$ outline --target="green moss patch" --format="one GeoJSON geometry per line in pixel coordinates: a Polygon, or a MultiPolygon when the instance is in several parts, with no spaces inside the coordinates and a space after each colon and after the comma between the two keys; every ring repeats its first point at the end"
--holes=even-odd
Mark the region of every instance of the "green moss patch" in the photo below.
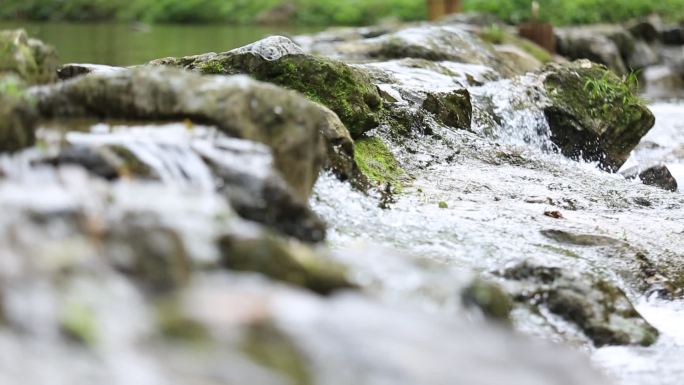
{"type": "Polygon", "coordinates": [[[302,54],[285,55],[275,60],[268,60],[256,54],[250,53],[227,52],[219,55],[203,55],[177,59],[169,58],[156,61],[153,63],[170,66],[178,66],[205,74],[247,74],[258,80],[273,83],[300,92],[311,100],[324,105],[334,111],[349,130],[353,137],[359,137],[365,132],[379,124],[382,108],[382,100],[376,87],[368,75],[362,70],[332,59],[302,54]]]}
{"type": "Polygon", "coordinates": [[[403,185],[401,181],[405,174],[405,172],[399,165],[396,159],[387,146],[378,138],[364,138],[356,141],[354,150],[356,163],[363,174],[370,180],[378,185],[384,185],[389,184],[399,191],[403,185]]]}

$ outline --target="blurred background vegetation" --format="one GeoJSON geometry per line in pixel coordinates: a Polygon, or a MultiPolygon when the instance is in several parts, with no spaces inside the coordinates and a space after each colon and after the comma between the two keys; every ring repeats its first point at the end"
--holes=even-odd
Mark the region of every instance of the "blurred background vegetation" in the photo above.
{"type": "MultiPolygon", "coordinates": [[[[391,18],[407,21],[422,20],[426,18],[425,0],[184,0],[1,0],[0,19],[95,21],[102,20],[142,21],[151,23],[174,22],[251,24],[263,12],[284,3],[291,3],[297,8],[295,23],[305,25],[369,25],[386,18],[391,18]]],[[[558,25],[621,21],[653,13],[658,13],[669,19],[678,19],[684,16],[684,0],[540,0],[542,19],[551,21],[558,25]]],[[[530,0],[463,0],[463,8],[467,11],[483,11],[496,14],[503,20],[515,23],[526,20],[530,13],[530,0]]]]}

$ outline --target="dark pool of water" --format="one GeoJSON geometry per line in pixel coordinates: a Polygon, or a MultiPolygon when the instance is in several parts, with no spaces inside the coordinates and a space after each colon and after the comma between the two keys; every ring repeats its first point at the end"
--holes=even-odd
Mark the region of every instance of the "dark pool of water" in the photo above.
{"type": "Polygon", "coordinates": [[[140,64],[158,58],[170,56],[180,56],[210,52],[221,52],[250,43],[266,36],[277,34],[288,36],[315,31],[311,28],[287,27],[205,25],[137,25],[117,23],[42,23],[5,21],[0,23],[0,29],[24,28],[32,35],[58,48],[61,63],[77,62],[116,65],[129,65],[140,64]]]}

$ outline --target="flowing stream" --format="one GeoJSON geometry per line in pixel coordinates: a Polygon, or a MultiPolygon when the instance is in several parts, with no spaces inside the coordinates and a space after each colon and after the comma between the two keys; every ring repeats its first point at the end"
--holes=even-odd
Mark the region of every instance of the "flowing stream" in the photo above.
{"type": "MultiPolygon", "coordinates": [[[[484,273],[523,260],[590,271],[622,283],[629,280],[629,273],[622,274],[613,263],[604,262],[605,256],[589,247],[560,247],[539,234],[534,228],[558,228],[558,220],[544,217],[543,211],[560,209],[570,224],[559,225],[576,230],[610,235],[641,245],[654,252],[676,246],[660,235],[676,227],[678,234],[684,234],[684,217],[681,211],[627,208],[626,197],[661,196],[659,191],[599,170],[592,164],[574,162],[552,153],[540,151],[545,142],[542,137],[530,140],[531,133],[515,136],[506,145],[495,145],[470,133],[445,130],[438,134],[446,140],[427,139],[408,154],[397,146],[396,151],[413,163],[424,163],[424,168],[412,170],[415,178],[388,211],[377,207],[377,200],[357,193],[328,175],[320,179],[312,204],[330,225],[329,244],[338,249],[358,248],[366,258],[359,260],[353,255],[339,255],[343,260],[356,268],[359,280],[374,288],[387,300],[402,303],[410,302],[426,311],[452,313],[459,311],[459,302],[454,294],[460,283],[474,271],[484,273]],[[441,152],[454,154],[450,162],[435,160],[441,152]],[[439,208],[439,202],[447,202],[448,208],[439,208]]],[[[684,321],[684,301],[660,301],[632,291],[631,296],[642,315],[662,332],[659,342],[651,347],[608,347],[597,349],[584,347],[593,358],[593,362],[621,384],[679,384],[684,373],[680,358],[684,352],[684,337],[680,328],[684,321]]],[[[656,102],[651,105],[658,122],[628,163],[632,165],[646,161],[660,161],[669,165],[681,185],[683,181],[684,150],[684,106],[678,102],[656,102]]],[[[523,312],[516,314],[517,329],[549,339],[548,330],[555,330],[552,339],[580,346],[588,346],[580,333],[552,316],[540,317],[523,312]]],[[[524,111],[514,121],[538,121],[537,111],[524,111]]],[[[671,202],[681,202],[681,197],[671,193],[671,202]]]]}

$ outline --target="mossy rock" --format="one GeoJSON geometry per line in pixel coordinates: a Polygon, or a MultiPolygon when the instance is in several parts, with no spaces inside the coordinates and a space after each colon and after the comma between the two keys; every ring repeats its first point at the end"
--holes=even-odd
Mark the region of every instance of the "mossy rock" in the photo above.
{"type": "Polygon", "coordinates": [[[33,145],[35,142],[35,130],[37,119],[37,113],[33,99],[26,92],[26,86],[24,82],[14,74],[4,75],[0,74],[0,152],[14,152],[33,145]]]}
{"type": "Polygon", "coordinates": [[[170,58],[155,61],[150,64],[178,66],[205,74],[247,74],[258,80],[272,83],[301,92],[310,99],[326,106],[336,113],[349,130],[353,137],[358,137],[379,124],[379,117],[382,107],[382,100],[376,87],[364,71],[336,60],[304,54],[302,50],[287,38],[274,36],[244,47],[221,54],[209,54],[176,59],[170,58]]]}
{"type": "Polygon", "coordinates": [[[608,281],[586,274],[577,274],[554,267],[538,266],[524,262],[505,270],[502,274],[504,278],[521,283],[513,297],[516,301],[533,306],[545,306],[549,311],[578,326],[597,347],[609,345],[633,345],[650,346],[658,340],[659,331],[647,322],[638,312],[621,289],[608,281]]]}
{"type": "Polygon", "coordinates": [[[479,308],[482,313],[489,319],[498,322],[506,324],[510,323],[510,314],[513,309],[513,302],[509,295],[497,284],[478,278],[461,291],[461,300],[465,306],[479,308]]]}
{"type": "Polygon", "coordinates": [[[612,171],[618,170],[641,139],[655,125],[655,118],[643,100],[638,97],[636,88],[631,78],[619,77],[604,66],[582,60],[564,65],[549,65],[544,70],[544,83],[550,102],[543,110],[551,130],[551,139],[559,148],[563,154],[572,158],[582,158],[588,161],[596,161],[605,169],[612,171]]]}
{"type": "Polygon", "coordinates": [[[239,271],[249,271],[259,273],[274,279],[309,289],[319,294],[329,294],[337,290],[354,288],[355,286],[346,278],[346,269],[341,265],[316,253],[313,249],[295,241],[287,240],[265,233],[252,237],[237,235],[227,235],[220,239],[219,243],[223,265],[229,269],[239,271]]]}
{"type": "Polygon", "coordinates": [[[446,125],[458,129],[471,129],[472,107],[470,95],[468,91],[464,89],[443,93],[428,93],[422,107],[426,110],[434,114],[437,119],[446,125]]]}
{"type": "Polygon", "coordinates": [[[19,76],[26,82],[30,84],[43,84],[52,82],[56,80],[57,76],[56,72],[58,64],[56,51],[52,48],[35,39],[30,39],[24,30],[8,30],[0,31],[0,73],[13,73],[19,76]]]}
{"type": "Polygon", "coordinates": [[[394,190],[401,190],[405,172],[400,166],[393,154],[381,139],[376,137],[357,139],[354,149],[355,155],[355,160],[360,170],[368,179],[370,183],[382,188],[389,184],[394,190]]]}

